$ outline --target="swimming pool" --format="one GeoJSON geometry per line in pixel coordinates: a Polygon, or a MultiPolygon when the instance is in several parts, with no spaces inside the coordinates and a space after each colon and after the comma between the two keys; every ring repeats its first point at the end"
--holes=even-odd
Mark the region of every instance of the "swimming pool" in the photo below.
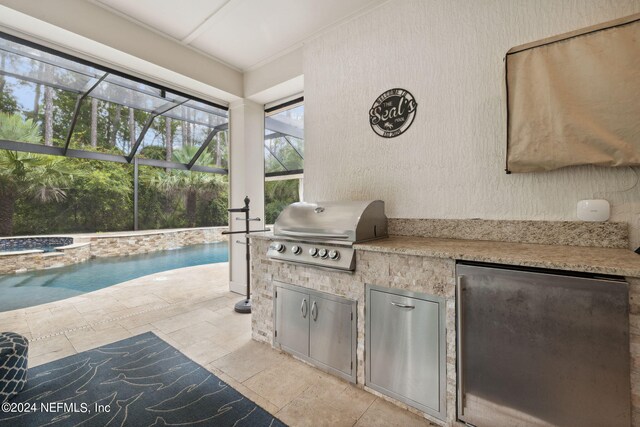
{"type": "Polygon", "coordinates": [[[57,268],[0,276],[0,312],[33,306],[63,299],[83,294],[147,275],[163,271],[192,266],[228,261],[228,245],[225,241],[207,244],[194,245],[172,250],[160,251],[147,254],[126,256],[98,258],[81,263],[57,268]]]}

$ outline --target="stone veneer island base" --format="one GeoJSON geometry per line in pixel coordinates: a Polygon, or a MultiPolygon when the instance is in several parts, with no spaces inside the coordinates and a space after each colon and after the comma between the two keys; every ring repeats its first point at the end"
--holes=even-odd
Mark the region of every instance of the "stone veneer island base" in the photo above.
{"type": "MultiPolygon", "coordinates": [[[[567,222],[565,227],[555,222],[554,231],[542,240],[543,244],[463,240],[423,237],[394,237],[356,245],[356,271],[352,273],[336,272],[270,260],[265,256],[273,235],[252,235],[251,257],[252,291],[252,338],[258,341],[274,344],[273,282],[278,281],[347,298],[357,301],[357,386],[441,425],[452,426],[464,425],[456,420],[456,340],[455,317],[455,266],[458,259],[574,271],[582,271],[625,276],[629,284],[632,417],[632,425],[640,425],[640,297],[640,257],[624,247],[628,244],[625,227],[613,222],[610,227],[594,224],[598,239],[579,239],[588,231],[589,225],[567,222]],[[423,293],[444,298],[446,302],[446,420],[440,420],[369,388],[365,385],[365,285],[375,285],[423,293]],[[576,246],[553,245],[553,233],[563,242],[574,241],[584,244],[576,246]],[[607,240],[601,236],[614,236],[607,240]]],[[[512,236],[518,222],[510,221],[504,232],[512,236]]],[[[421,234],[430,229],[432,224],[414,224],[421,234]]],[[[408,223],[415,220],[400,220],[403,231],[411,228],[408,223]]],[[[466,228],[473,227],[471,221],[461,221],[466,228]]],[[[526,228],[532,228],[531,220],[523,223],[526,228]]],[[[487,223],[480,220],[477,224],[486,229],[487,223]]]]}

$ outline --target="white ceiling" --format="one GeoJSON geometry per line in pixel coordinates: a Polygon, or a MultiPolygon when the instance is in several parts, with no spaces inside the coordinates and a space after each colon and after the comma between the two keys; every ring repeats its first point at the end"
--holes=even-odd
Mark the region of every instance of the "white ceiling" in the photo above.
{"type": "Polygon", "coordinates": [[[325,30],[373,8],[386,0],[187,0],[88,0],[138,23],[242,71],[251,70],[299,47],[304,41],[325,30]]]}

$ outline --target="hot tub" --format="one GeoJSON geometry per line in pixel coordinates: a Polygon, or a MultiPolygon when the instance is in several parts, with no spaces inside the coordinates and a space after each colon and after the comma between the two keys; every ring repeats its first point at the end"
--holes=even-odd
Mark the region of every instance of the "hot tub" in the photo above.
{"type": "Polygon", "coordinates": [[[73,244],[73,237],[68,237],[48,236],[46,237],[31,237],[9,238],[4,238],[0,239],[0,252],[14,252],[40,250],[46,252],[52,252],[58,247],[65,246],[73,244]]]}

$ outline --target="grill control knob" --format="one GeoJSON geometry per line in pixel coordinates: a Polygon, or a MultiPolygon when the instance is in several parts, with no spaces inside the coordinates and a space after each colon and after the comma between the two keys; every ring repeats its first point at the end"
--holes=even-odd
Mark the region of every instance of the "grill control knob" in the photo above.
{"type": "Polygon", "coordinates": [[[280,243],[276,243],[274,247],[277,252],[281,253],[285,251],[285,247],[284,245],[280,243]]]}
{"type": "Polygon", "coordinates": [[[313,257],[317,257],[318,255],[318,249],[314,247],[309,249],[309,255],[313,257]]]}
{"type": "Polygon", "coordinates": [[[325,249],[320,249],[319,254],[320,257],[323,258],[327,258],[328,254],[327,250],[325,249]]]}
{"type": "Polygon", "coordinates": [[[337,260],[338,259],[340,255],[338,251],[334,250],[330,250],[332,251],[329,251],[329,258],[333,260],[337,260]]]}
{"type": "Polygon", "coordinates": [[[299,246],[295,245],[294,245],[291,250],[295,255],[299,255],[302,251],[302,250],[299,246]]]}

